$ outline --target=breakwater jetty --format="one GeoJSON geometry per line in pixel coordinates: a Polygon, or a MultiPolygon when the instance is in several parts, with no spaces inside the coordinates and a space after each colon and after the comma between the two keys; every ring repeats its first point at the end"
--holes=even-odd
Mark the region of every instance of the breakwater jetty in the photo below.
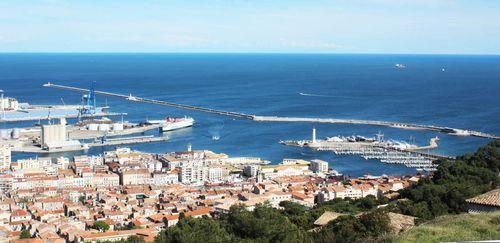
{"type": "MultiPolygon", "coordinates": [[[[246,119],[263,122],[298,122],[321,123],[357,124],[362,125],[382,126],[413,130],[426,130],[444,133],[459,136],[471,136],[495,139],[500,139],[497,135],[470,130],[455,128],[430,125],[424,125],[409,123],[369,120],[347,119],[325,118],[286,117],[270,116],[260,116],[236,112],[215,109],[190,105],[181,104],[165,101],[138,97],[134,96],[95,90],[95,94],[113,97],[120,98],[133,102],[137,102],[153,104],[167,106],[181,109],[192,110],[209,113],[233,117],[237,118],[246,119]]],[[[89,92],[89,89],[54,84],[49,82],[43,85],[44,87],[81,92],[89,92]]]]}
{"type": "Polygon", "coordinates": [[[444,127],[429,125],[423,125],[408,123],[381,121],[369,120],[347,119],[323,118],[313,118],[291,117],[263,116],[253,116],[253,120],[257,121],[274,122],[299,122],[322,123],[354,124],[364,125],[381,126],[392,127],[401,129],[416,130],[426,130],[444,133],[459,136],[471,136],[495,139],[499,139],[499,137],[493,134],[484,133],[482,132],[448,127],[444,127]]]}

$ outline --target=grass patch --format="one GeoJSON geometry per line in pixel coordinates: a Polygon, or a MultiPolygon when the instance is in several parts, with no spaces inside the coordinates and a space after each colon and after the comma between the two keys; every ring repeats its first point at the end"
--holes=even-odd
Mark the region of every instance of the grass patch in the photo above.
{"type": "Polygon", "coordinates": [[[413,228],[407,232],[403,233],[393,240],[396,242],[439,242],[485,240],[500,240],[500,224],[497,223],[500,221],[500,212],[493,213],[473,215],[466,214],[442,216],[423,224],[413,228]]]}

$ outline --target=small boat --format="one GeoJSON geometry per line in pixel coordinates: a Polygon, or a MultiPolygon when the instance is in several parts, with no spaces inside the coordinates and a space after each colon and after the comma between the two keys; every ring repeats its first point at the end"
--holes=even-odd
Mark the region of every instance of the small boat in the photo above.
{"type": "Polygon", "coordinates": [[[397,63],[395,65],[396,68],[405,68],[407,67],[403,64],[397,63]]]}
{"type": "Polygon", "coordinates": [[[82,149],[84,150],[88,150],[90,148],[89,144],[85,143],[82,145],[82,149]]]}

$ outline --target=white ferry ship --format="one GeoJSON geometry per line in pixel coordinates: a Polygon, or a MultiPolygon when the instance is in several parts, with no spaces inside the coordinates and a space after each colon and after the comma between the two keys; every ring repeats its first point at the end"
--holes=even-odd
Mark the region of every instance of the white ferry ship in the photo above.
{"type": "Polygon", "coordinates": [[[174,118],[168,117],[164,120],[149,120],[148,123],[153,124],[160,124],[161,126],[161,130],[164,132],[176,130],[193,126],[194,123],[194,119],[190,117],[178,118],[174,118]]]}

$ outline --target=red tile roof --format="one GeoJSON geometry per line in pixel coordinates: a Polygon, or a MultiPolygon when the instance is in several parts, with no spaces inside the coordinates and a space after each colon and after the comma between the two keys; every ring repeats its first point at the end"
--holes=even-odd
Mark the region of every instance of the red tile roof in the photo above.
{"type": "Polygon", "coordinates": [[[465,200],[469,203],[471,203],[489,206],[500,207],[500,189],[497,189],[490,191],[475,197],[465,200]]]}

